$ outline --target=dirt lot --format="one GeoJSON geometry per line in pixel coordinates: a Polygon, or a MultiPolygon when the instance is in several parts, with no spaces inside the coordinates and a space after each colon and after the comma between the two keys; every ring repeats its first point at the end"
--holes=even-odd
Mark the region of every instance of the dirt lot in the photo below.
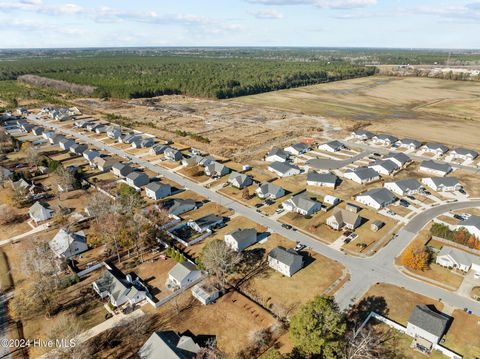
{"type": "Polygon", "coordinates": [[[422,78],[409,78],[376,76],[366,78],[341,81],[244,97],[233,100],[231,102],[273,107],[289,111],[323,116],[329,120],[332,125],[349,128],[358,121],[369,125],[368,129],[374,131],[387,132],[400,137],[411,137],[420,140],[436,141],[448,144],[480,148],[480,140],[477,136],[480,118],[479,103],[480,89],[476,83],[422,78]]]}

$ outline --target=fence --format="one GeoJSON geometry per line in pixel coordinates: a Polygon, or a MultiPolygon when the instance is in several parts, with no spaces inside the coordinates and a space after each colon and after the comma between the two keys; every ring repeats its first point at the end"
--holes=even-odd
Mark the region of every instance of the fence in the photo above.
{"type": "Polygon", "coordinates": [[[434,236],[432,236],[432,239],[446,245],[469,252],[473,254],[478,255],[480,256],[480,250],[473,249],[466,246],[440,237],[434,236]]]}
{"type": "Polygon", "coordinates": [[[204,278],[203,274],[202,277],[191,283],[188,286],[175,291],[173,293],[166,297],[156,302],[152,299],[148,297],[147,298],[147,302],[156,308],[157,308],[168,302],[184,292],[195,285],[200,282],[204,279],[204,278]]]}

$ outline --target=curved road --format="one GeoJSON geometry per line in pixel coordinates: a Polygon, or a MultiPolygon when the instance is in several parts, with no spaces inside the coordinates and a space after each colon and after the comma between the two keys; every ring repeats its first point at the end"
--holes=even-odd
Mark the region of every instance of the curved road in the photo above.
{"type": "Polygon", "coordinates": [[[103,143],[78,132],[39,120],[34,116],[29,116],[29,119],[36,123],[74,137],[84,142],[129,160],[198,193],[215,202],[231,208],[239,214],[248,218],[293,241],[297,241],[308,246],[318,253],[339,262],[345,266],[349,272],[351,280],[336,293],[335,297],[341,307],[345,308],[361,297],[370,287],[376,283],[383,282],[393,284],[432,298],[440,299],[455,307],[460,308],[469,307],[475,314],[480,315],[480,303],[454,293],[404,275],[394,266],[394,259],[425,225],[432,219],[438,215],[449,210],[480,206],[480,200],[450,203],[431,208],[415,216],[403,229],[399,231],[398,236],[372,257],[362,258],[349,256],[326,245],[302,233],[283,228],[280,223],[260,214],[253,209],[227,198],[218,193],[162,167],[158,166],[134,156],[126,153],[122,150],[103,143]]]}

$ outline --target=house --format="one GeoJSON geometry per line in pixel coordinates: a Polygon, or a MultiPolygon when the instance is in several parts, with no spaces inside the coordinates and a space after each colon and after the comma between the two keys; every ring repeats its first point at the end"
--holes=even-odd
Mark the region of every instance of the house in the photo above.
{"type": "Polygon", "coordinates": [[[239,228],[234,231],[229,233],[224,236],[224,240],[228,247],[237,252],[241,252],[241,251],[257,242],[257,232],[255,228],[239,228]]]}
{"type": "Polygon", "coordinates": [[[35,126],[37,127],[32,128],[32,133],[37,136],[39,136],[43,134],[44,130],[44,128],[39,126],[35,126]]]}
{"type": "Polygon", "coordinates": [[[309,145],[308,145],[304,143],[296,143],[285,148],[284,151],[292,155],[296,155],[297,156],[304,153],[308,152],[310,149],[309,145]]]}
{"type": "Polygon", "coordinates": [[[127,177],[128,175],[134,171],[134,170],[128,163],[116,162],[112,165],[111,171],[112,169],[113,174],[118,177],[123,178],[127,177]]]}
{"type": "Polygon", "coordinates": [[[125,304],[134,305],[146,299],[149,295],[148,289],[138,276],[133,273],[125,274],[111,264],[104,263],[105,270],[97,280],[92,283],[93,288],[101,298],[109,298],[110,303],[115,307],[119,307],[125,304]]]}
{"type": "Polygon", "coordinates": [[[290,156],[290,154],[284,150],[282,149],[277,148],[273,148],[265,157],[265,161],[270,162],[286,162],[290,156]]]}
{"type": "Polygon", "coordinates": [[[432,160],[425,160],[421,162],[420,166],[419,171],[437,176],[445,177],[443,176],[445,176],[453,170],[451,166],[445,163],[439,163],[432,160]]]}
{"type": "Polygon", "coordinates": [[[57,257],[62,258],[68,259],[73,257],[88,250],[88,247],[85,235],[83,231],[80,231],[75,233],[69,232],[61,228],[57,233],[52,240],[49,241],[49,245],[50,249],[54,252],[57,257]]]}
{"type": "Polygon", "coordinates": [[[425,152],[434,154],[438,156],[440,156],[447,152],[448,151],[448,147],[442,144],[429,142],[422,146],[421,149],[422,150],[425,152]]]}
{"type": "Polygon", "coordinates": [[[204,171],[207,176],[215,178],[224,176],[224,175],[228,174],[230,170],[224,165],[216,161],[211,163],[206,166],[205,167],[204,171]]]}
{"type": "Polygon", "coordinates": [[[337,197],[330,195],[325,195],[323,199],[323,203],[332,206],[334,206],[340,203],[340,199],[337,197]]]}
{"type": "Polygon", "coordinates": [[[463,186],[456,177],[429,177],[422,179],[422,183],[435,191],[442,192],[446,192],[457,191],[463,188],[463,186]]]}
{"type": "Polygon", "coordinates": [[[352,134],[351,134],[353,138],[358,139],[363,141],[372,139],[374,135],[372,132],[360,129],[352,132],[352,134]]]}
{"type": "Polygon", "coordinates": [[[96,156],[93,160],[94,165],[101,171],[108,171],[112,169],[113,165],[117,162],[113,158],[108,156],[106,157],[96,156]]]}
{"type": "Polygon", "coordinates": [[[85,128],[89,125],[93,123],[93,121],[88,119],[82,119],[80,120],[75,120],[73,124],[75,128],[85,128]]]}
{"type": "Polygon", "coordinates": [[[130,144],[132,148],[141,148],[142,137],[138,136],[136,137],[132,140],[130,144]]]}
{"type": "Polygon", "coordinates": [[[219,286],[209,283],[199,283],[192,287],[191,293],[192,291],[192,296],[202,303],[203,305],[207,305],[212,303],[219,298],[220,294],[220,290],[219,286]]]}
{"type": "Polygon", "coordinates": [[[480,239],[480,216],[475,215],[471,215],[470,217],[460,222],[458,225],[459,228],[463,228],[478,239],[480,239]]]}
{"type": "Polygon", "coordinates": [[[338,140],[334,140],[327,143],[323,144],[319,146],[319,149],[328,152],[337,152],[343,150],[345,147],[345,145],[339,141],[338,140]]]}
{"type": "Polygon", "coordinates": [[[191,220],[187,223],[191,228],[200,233],[202,233],[213,229],[219,226],[223,225],[224,221],[223,217],[211,214],[202,217],[196,220],[191,220]]]}
{"type": "Polygon", "coordinates": [[[444,267],[449,268],[458,269],[464,272],[468,272],[472,270],[477,273],[480,273],[480,257],[476,255],[468,253],[459,249],[447,246],[443,246],[441,250],[437,254],[435,262],[440,265],[444,267]]]}
{"type": "Polygon", "coordinates": [[[339,230],[345,227],[350,230],[354,230],[362,224],[362,218],[358,214],[342,209],[338,209],[334,214],[327,218],[326,223],[329,226],[333,229],[339,230]]]}
{"type": "Polygon", "coordinates": [[[384,159],[387,160],[389,160],[395,163],[398,167],[402,168],[407,164],[412,161],[410,157],[403,153],[398,153],[392,152],[387,155],[386,155],[384,159]]]}
{"type": "Polygon", "coordinates": [[[196,358],[201,349],[199,345],[195,343],[191,337],[186,335],[181,336],[172,331],[158,331],[153,333],[140,349],[137,356],[141,359],[192,359],[196,358]]]}
{"type": "Polygon", "coordinates": [[[339,178],[335,175],[331,173],[318,173],[314,171],[312,171],[307,174],[307,185],[334,188],[336,187],[339,181],[339,178]]]}
{"type": "Polygon", "coordinates": [[[183,157],[182,153],[176,149],[169,147],[164,151],[165,158],[172,161],[180,161],[183,157]]]}
{"type": "Polygon", "coordinates": [[[11,186],[13,190],[24,190],[26,193],[30,187],[31,186],[25,179],[21,178],[19,180],[11,182],[11,186]]]}
{"type": "Polygon", "coordinates": [[[148,197],[154,200],[157,200],[165,197],[171,195],[171,186],[167,184],[165,184],[158,182],[151,182],[145,186],[145,190],[147,197],[148,197]]]}
{"type": "Polygon", "coordinates": [[[251,176],[239,173],[235,171],[230,174],[230,175],[228,179],[228,183],[229,183],[234,187],[239,188],[237,189],[242,189],[249,186],[253,184],[253,181],[251,176]]]}
{"type": "Polygon", "coordinates": [[[191,158],[194,160],[197,165],[204,167],[216,161],[214,157],[209,155],[210,156],[193,155],[191,158]]]}
{"type": "Polygon", "coordinates": [[[381,175],[388,176],[392,175],[392,174],[400,169],[400,167],[394,162],[390,160],[377,160],[371,165],[369,165],[369,168],[371,168],[379,174],[381,175]]]}
{"type": "Polygon", "coordinates": [[[16,109],[15,113],[20,116],[27,116],[29,113],[27,109],[28,108],[22,107],[20,107],[16,109]]]}
{"type": "Polygon", "coordinates": [[[459,148],[455,149],[450,152],[453,157],[453,158],[457,159],[468,160],[473,160],[478,157],[478,152],[469,149],[463,148],[459,148]]]}
{"type": "Polygon", "coordinates": [[[285,190],[281,187],[269,182],[265,182],[263,183],[257,187],[256,191],[255,191],[257,196],[262,199],[277,199],[282,197],[285,196],[285,190]]]}
{"type": "Polygon", "coordinates": [[[170,147],[169,146],[162,144],[155,144],[150,148],[149,153],[152,155],[157,155],[164,154],[165,150],[170,147]]]}
{"type": "Polygon", "coordinates": [[[166,286],[172,290],[176,290],[186,288],[195,283],[202,278],[202,272],[192,263],[188,261],[183,262],[179,262],[169,271],[166,286]]]}
{"type": "Polygon", "coordinates": [[[59,140],[58,145],[64,150],[69,150],[75,143],[75,141],[65,138],[63,138],[59,140]]]}
{"type": "Polygon", "coordinates": [[[52,131],[45,131],[42,133],[42,137],[50,142],[50,139],[56,136],[56,133],[52,131]]]}
{"type": "Polygon", "coordinates": [[[281,177],[285,177],[300,174],[301,172],[300,168],[294,165],[284,162],[273,162],[268,166],[268,170],[275,173],[276,174],[281,177]]]}
{"type": "Polygon", "coordinates": [[[83,152],[83,157],[92,165],[94,164],[93,161],[96,157],[100,157],[100,153],[98,151],[92,150],[87,150],[83,152]]]}
{"type": "Polygon", "coordinates": [[[108,126],[104,125],[100,125],[95,128],[95,133],[100,134],[102,133],[106,133],[108,129],[108,126]]]}
{"type": "Polygon", "coordinates": [[[122,134],[121,127],[119,126],[108,126],[106,130],[106,133],[108,137],[115,140],[119,140],[121,138],[122,134]]]}
{"type": "Polygon", "coordinates": [[[405,138],[398,141],[397,142],[398,147],[403,148],[405,148],[409,150],[414,150],[418,149],[421,145],[421,142],[418,141],[413,139],[407,138],[405,138]]]}
{"type": "Polygon", "coordinates": [[[298,271],[303,267],[303,256],[299,254],[294,250],[290,248],[286,250],[283,246],[278,246],[270,251],[268,255],[268,263],[270,267],[284,275],[290,277],[298,271]]]}
{"type": "Polygon", "coordinates": [[[20,126],[20,128],[24,131],[22,132],[28,133],[32,131],[35,127],[34,125],[27,123],[22,123],[20,126]]]}
{"type": "Polygon", "coordinates": [[[85,144],[81,144],[75,143],[70,147],[70,152],[77,155],[82,155],[88,148],[89,147],[85,144]]]}
{"type": "Polygon", "coordinates": [[[390,146],[398,141],[398,137],[397,139],[395,136],[384,134],[377,134],[379,135],[374,135],[372,138],[373,141],[384,146],[390,146]]]}
{"type": "Polygon", "coordinates": [[[395,195],[386,188],[374,188],[356,196],[356,200],[361,203],[378,210],[383,208],[396,201],[395,195]]]}
{"type": "Polygon", "coordinates": [[[425,353],[430,353],[437,343],[438,344],[449,326],[450,318],[442,313],[437,312],[434,307],[422,304],[416,306],[412,312],[408,320],[406,333],[410,336],[414,338],[414,342],[412,345],[418,350],[425,353]]]}
{"type": "Polygon", "coordinates": [[[379,231],[380,229],[384,227],[385,223],[384,222],[379,220],[376,220],[371,224],[370,229],[375,232],[379,231]]]}
{"type": "Polygon", "coordinates": [[[287,200],[282,204],[283,208],[287,211],[298,213],[305,216],[309,216],[317,212],[321,209],[321,203],[315,200],[309,199],[303,192],[287,200]]]}
{"type": "Polygon", "coordinates": [[[86,130],[90,132],[95,132],[97,128],[104,127],[104,125],[96,122],[92,122],[88,124],[87,123],[86,130]]]}
{"type": "Polygon", "coordinates": [[[49,137],[48,140],[52,145],[59,145],[59,142],[65,138],[64,136],[59,134],[55,134],[53,137],[49,137]]]}
{"type": "Polygon", "coordinates": [[[129,133],[131,134],[127,134],[119,139],[121,143],[130,144],[134,141],[141,137],[141,135],[134,133],[129,133]]]}
{"type": "Polygon", "coordinates": [[[164,204],[168,209],[169,214],[177,216],[189,211],[195,209],[197,206],[195,201],[191,199],[178,199],[176,198],[169,201],[168,200],[168,205],[164,204]]]}
{"type": "Polygon", "coordinates": [[[53,210],[49,208],[49,206],[45,204],[43,204],[37,201],[30,207],[28,212],[31,219],[36,223],[42,222],[52,218],[53,210]]]}
{"type": "Polygon", "coordinates": [[[150,178],[144,172],[140,171],[135,171],[137,172],[131,172],[126,178],[126,183],[130,186],[136,189],[140,189],[142,187],[146,185],[150,182],[150,178]]]}
{"type": "Polygon", "coordinates": [[[419,181],[415,179],[404,179],[406,180],[401,180],[394,182],[388,182],[384,184],[385,188],[400,196],[412,195],[420,192],[424,188],[419,181]]]}
{"type": "Polygon", "coordinates": [[[344,177],[353,181],[360,184],[364,184],[373,182],[380,179],[380,176],[374,169],[366,167],[360,167],[353,170],[349,170],[344,173],[344,177]]]}

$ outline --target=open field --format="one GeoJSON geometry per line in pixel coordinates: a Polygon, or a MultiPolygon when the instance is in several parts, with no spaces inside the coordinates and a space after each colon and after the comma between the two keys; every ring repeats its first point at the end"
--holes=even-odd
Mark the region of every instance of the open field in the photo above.
{"type": "Polygon", "coordinates": [[[359,121],[367,126],[369,130],[390,133],[401,137],[405,136],[427,141],[439,141],[447,144],[476,147],[480,147],[480,140],[477,136],[480,118],[480,87],[476,83],[423,78],[408,78],[375,76],[367,78],[342,81],[334,83],[317,85],[238,98],[235,102],[276,108],[299,113],[324,116],[334,125],[349,129],[359,121]]]}

